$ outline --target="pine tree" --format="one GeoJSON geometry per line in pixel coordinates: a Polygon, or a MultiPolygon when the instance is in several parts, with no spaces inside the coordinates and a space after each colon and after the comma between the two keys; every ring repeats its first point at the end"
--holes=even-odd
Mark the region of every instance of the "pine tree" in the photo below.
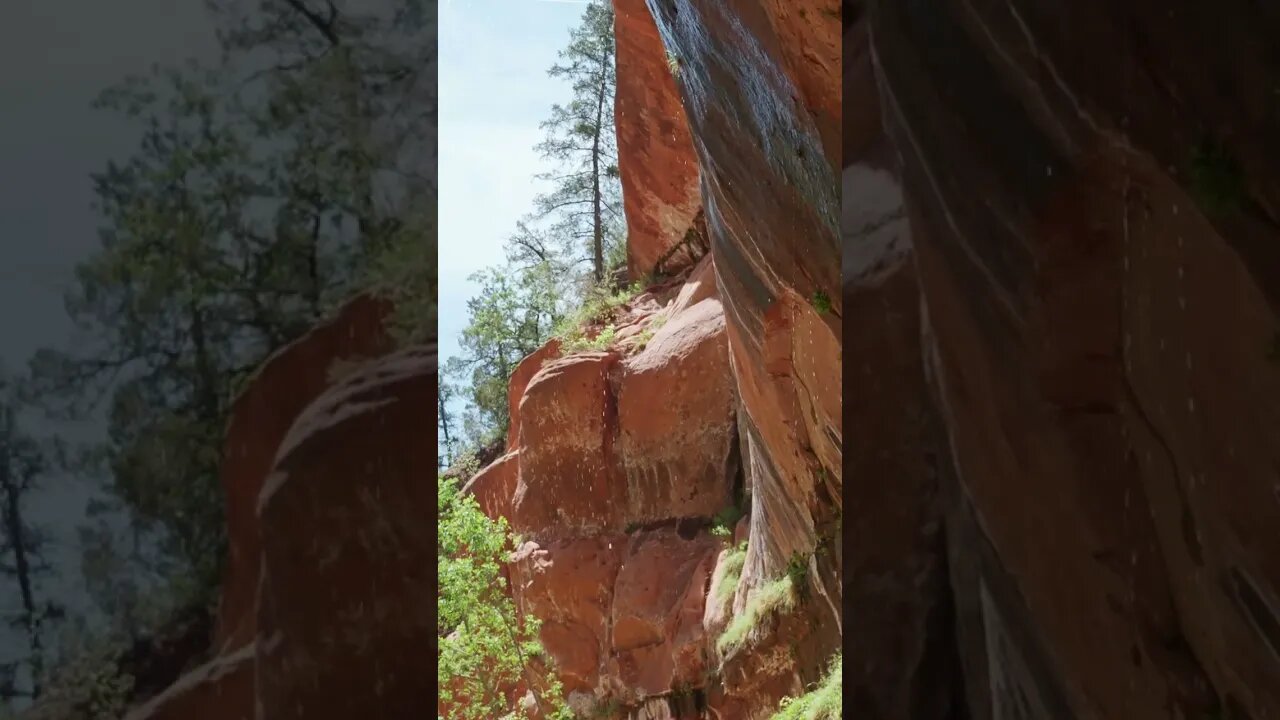
{"type": "Polygon", "coordinates": [[[608,268],[606,262],[622,244],[626,219],[622,212],[613,106],[616,89],[616,70],[612,4],[594,0],[588,4],[579,25],[571,31],[570,43],[560,54],[560,61],[549,70],[549,76],[569,81],[573,98],[566,104],[553,104],[550,117],[540,125],[548,135],[537,148],[543,157],[556,163],[558,170],[539,176],[552,183],[552,189],[535,200],[539,219],[551,219],[550,235],[558,239],[573,261],[584,259],[589,262],[594,285],[603,285],[608,268]]]}

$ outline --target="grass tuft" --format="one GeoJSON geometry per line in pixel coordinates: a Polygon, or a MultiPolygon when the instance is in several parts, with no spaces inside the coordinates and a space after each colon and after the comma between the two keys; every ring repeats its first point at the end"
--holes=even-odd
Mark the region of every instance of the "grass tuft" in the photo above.
{"type": "Polygon", "coordinates": [[[796,590],[789,574],[752,591],[748,598],[747,604],[742,613],[734,617],[724,632],[717,641],[717,651],[723,657],[745,644],[754,630],[765,620],[778,612],[793,610],[797,602],[796,590]]]}
{"type": "Polygon", "coordinates": [[[785,698],[781,701],[778,712],[773,715],[770,720],[837,720],[842,717],[842,655],[837,653],[832,660],[827,674],[814,690],[795,698],[785,698]]]}
{"type": "Polygon", "coordinates": [[[566,354],[576,352],[594,350],[603,350],[615,341],[616,328],[610,323],[594,336],[588,336],[588,329],[593,326],[613,320],[619,310],[644,291],[644,284],[636,283],[630,286],[614,291],[598,288],[591,291],[583,305],[563,319],[553,331],[553,335],[561,339],[561,353],[566,354]]]}
{"type": "Polygon", "coordinates": [[[731,550],[722,563],[716,568],[714,582],[717,588],[715,599],[724,607],[731,603],[737,588],[746,559],[746,542],[731,550]]]}

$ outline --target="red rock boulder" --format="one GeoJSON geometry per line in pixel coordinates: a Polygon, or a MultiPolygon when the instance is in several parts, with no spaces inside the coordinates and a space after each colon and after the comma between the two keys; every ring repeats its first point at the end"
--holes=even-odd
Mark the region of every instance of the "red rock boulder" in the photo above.
{"type": "Polygon", "coordinates": [[[631,522],[644,522],[675,517],[711,517],[730,503],[732,473],[736,471],[737,444],[734,397],[724,329],[724,314],[718,298],[707,298],[666,318],[641,351],[621,361],[616,377],[618,438],[615,448],[626,485],[627,518],[631,522]]]}

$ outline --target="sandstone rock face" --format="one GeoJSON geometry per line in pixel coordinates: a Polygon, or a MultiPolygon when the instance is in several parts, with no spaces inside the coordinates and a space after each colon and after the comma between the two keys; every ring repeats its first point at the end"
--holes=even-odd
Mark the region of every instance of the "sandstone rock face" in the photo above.
{"type": "MultiPolygon", "coordinates": [[[[581,352],[552,360],[530,355],[542,364],[527,384],[518,405],[521,422],[518,446],[511,451],[519,470],[509,514],[513,529],[537,537],[547,533],[585,535],[623,530],[630,525],[684,517],[711,517],[728,505],[738,465],[735,414],[722,307],[715,297],[708,297],[678,312],[648,312],[635,331],[652,333],[641,350],[626,342],[602,352],[581,352]]],[[[702,290],[694,288],[682,297],[689,299],[702,290]]],[[[491,465],[481,476],[500,472],[491,465]]]]}
{"type": "MultiPolygon", "coordinates": [[[[871,636],[913,650],[888,667],[862,669],[866,685],[895,690],[854,698],[853,708],[894,717],[944,718],[947,699],[965,705],[968,718],[1280,717],[1280,543],[1276,538],[1276,470],[1280,462],[1280,373],[1267,355],[1279,328],[1276,154],[1280,116],[1273,106],[1277,67],[1271,47],[1280,15],[1258,4],[1124,3],[1089,0],[1053,8],[1028,0],[1004,3],[875,3],[845,40],[871,60],[845,80],[864,102],[876,98],[900,165],[908,229],[872,231],[887,267],[897,264],[889,236],[910,237],[923,304],[924,369],[942,426],[933,487],[925,476],[879,495],[902,519],[897,529],[851,517],[851,529],[884,539],[882,557],[869,557],[891,577],[925,578],[917,588],[875,595],[859,592],[855,548],[854,597],[879,608],[849,629],[859,637],[884,613],[910,617],[897,637],[871,636]],[[953,685],[928,689],[939,701],[901,716],[901,695],[927,668],[953,685]],[[1234,39],[1222,45],[1204,37],[1210,24],[1234,39]]],[[[854,161],[865,213],[890,206],[891,182],[872,171],[895,164],[869,161],[876,139],[854,161]]],[[[845,138],[875,137],[871,118],[859,118],[863,131],[845,129],[845,138]]],[[[883,343],[911,337],[909,329],[882,326],[883,343]]],[[[875,276],[881,293],[910,272],[875,276]]],[[[863,392],[851,362],[850,398],[863,392]]]]}
{"type": "MultiPolygon", "coordinates": [[[[810,565],[802,625],[816,629],[798,652],[780,653],[777,666],[759,686],[737,683],[719,703],[744,707],[751,717],[775,710],[780,694],[817,679],[827,658],[839,648],[842,581],[831,547],[838,533],[843,467],[841,385],[843,299],[840,292],[839,203],[836,169],[841,150],[839,6],[835,0],[780,2],[765,0],[654,0],[649,3],[668,53],[679,59],[678,83],[701,166],[706,214],[740,410],[742,450],[752,508],[747,559],[734,608],[740,611],[748,591],[784,574],[791,563],[810,565]]],[[[725,673],[752,674],[730,663],[725,673]]],[[[740,663],[759,662],[753,655],[740,663]]]]}
{"type": "Polygon", "coordinates": [[[617,452],[626,489],[626,505],[629,522],[644,522],[676,517],[710,517],[730,503],[729,491],[737,469],[737,442],[731,376],[728,372],[723,310],[717,298],[708,298],[672,315],[652,336],[644,349],[620,362],[616,377],[617,452]]]}
{"type": "Polygon", "coordinates": [[[263,717],[347,718],[362,714],[391,718],[416,716],[434,703],[435,692],[429,679],[434,665],[429,651],[437,630],[430,601],[434,588],[434,527],[422,517],[435,499],[435,430],[431,414],[438,382],[435,346],[405,349],[362,367],[325,392],[301,414],[282,443],[272,474],[258,501],[263,545],[263,581],[258,610],[257,696],[263,717]]]}
{"type": "Polygon", "coordinates": [[[278,447],[298,414],[333,381],[333,377],[352,365],[387,353],[392,345],[382,325],[388,309],[385,303],[361,296],[343,307],[332,320],[319,326],[267,359],[232,406],[220,472],[226,498],[229,548],[214,643],[216,650],[233,650],[251,641],[256,633],[255,605],[260,568],[260,537],[257,514],[258,495],[275,458],[278,447]]]}
{"type": "Polygon", "coordinates": [[[615,343],[601,352],[561,353],[556,347],[539,351],[523,362],[510,384],[521,427],[508,453],[478,473],[466,486],[488,514],[506,517],[526,539],[510,565],[513,595],[521,610],[542,619],[541,638],[574,707],[590,713],[612,699],[643,713],[647,702],[681,688],[705,687],[711,642],[702,625],[707,584],[723,542],[709,534],[710,518],[732,503],[740,472],[736,413],[723,310],[715,290],[713,265],[708,257],[683,283],[641,294],[619,313],[615,343]]]}
{"type": "Polygon", "coordinates": [[[656,269],[676,271],[688,253],[676,249],[693,227],[701,204],[697,159],[673,76],[672,62],[668,61],[654,21],[643,0],[614,0],[617,71],[615,106],[619,169],[623,190],[628,232],[628,269],[632,277],[640,278],[656,269]]]}

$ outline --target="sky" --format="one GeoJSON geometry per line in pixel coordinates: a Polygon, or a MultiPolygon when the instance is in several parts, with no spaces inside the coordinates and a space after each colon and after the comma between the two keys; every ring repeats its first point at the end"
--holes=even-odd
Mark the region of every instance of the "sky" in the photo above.
{"type": "MultiPolygon", "coordinates": [[[[41,346],[61,346],[70,341],[72,328],[62,308],[63,291],[72,282],[75,264],[89,255],[97,244],[97,219],[91,207],[92,193],[89,174],[103,168],[109,158],[125,158],[137,144],[139,127],[89,106],[99,91],[131,74],[146,73],[152,63],[172,64],[190,57],[215,58],[217,44],[202,0],[0,0],[0,366],[15,373],[23,369],[31,353],[41,346]]],[[[29,508],[32,520],[42,525],[50,541],[49,559],[59,573],[43,589],[64,599],[83,600],[75,526],[82,521],[89,488],[81,481],[50,477],[29,508]]],[[[100,427],[58,425],[58,430],[78,440],[93,435],[100,427]]],[[[0,627],[0,663],[9,657],[17,637],[0,627]]],[[[7,586],[0,584],[0,614],[11,609],[7,586]]],[[[38,433],[53,428],[27,426],[38,433]]]]}
{"type": "Polygon", "coordinates": [[[466,303],[476,289],[467,279],[473,272],[504,262],[503,244],[519,218],[532,209],[534,195],[540,190],[533,176],[550,169],[533,148],[544,136],[538,125],[549,115],[551,104],[569,100],[569,85],[546,74],[569,39],[569,30],[579,22],[586,3],[567,0],[440,0],[439,113],[439,344],[445,361],[459,352],[458,339],[467,322],[466,303]]]}

